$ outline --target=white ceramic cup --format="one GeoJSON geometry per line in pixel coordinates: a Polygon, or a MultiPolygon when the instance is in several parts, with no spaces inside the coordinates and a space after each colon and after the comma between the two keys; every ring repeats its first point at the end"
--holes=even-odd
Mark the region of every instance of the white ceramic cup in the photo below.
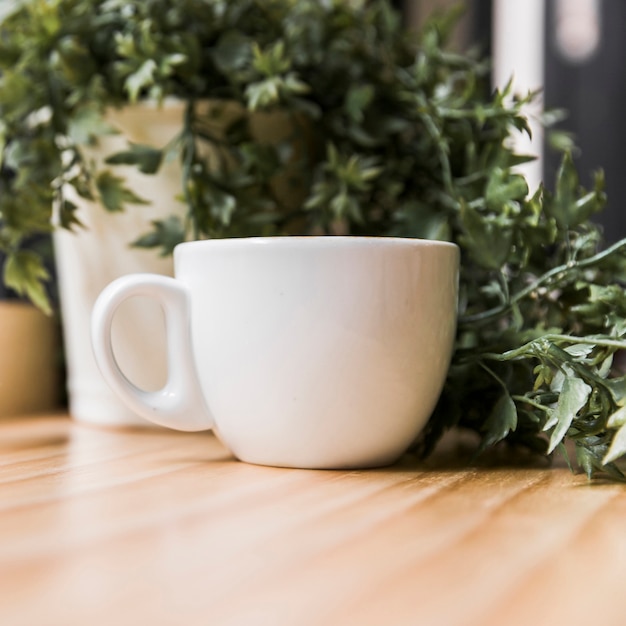
{"type": "Polygon", "coordinates": [[[238,459],[256,464],[308,468],[350,468],[383,466],[394,462],[407,450],[429,418],[442,389],[452,353],[456,324],[459,249],[454,244],[412,239],[353,237],[281,237],[199,241],[177,245],[174,254],[175,278],[146,274],[127,275],[112,282],[100,295],[93,310],[92,333],[95,356],[106,380],[133,411],[158,424],[180,430],[212,429],[238,459]],[[116,308],[134,295],[154,297],[163,307],[166,319],[168,378],[166,385],[156,393],[141,390],[125,377],[116,362],[111,343],[111,327],[116,308]]]}

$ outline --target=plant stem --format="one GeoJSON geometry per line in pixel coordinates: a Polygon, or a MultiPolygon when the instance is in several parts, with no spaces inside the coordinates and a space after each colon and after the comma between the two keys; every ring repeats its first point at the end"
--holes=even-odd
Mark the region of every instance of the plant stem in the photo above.
{"type": "Polygon", "coordinates": [[[546,413],[550,412],[550,408],[540,403],[536,402],[525,396],[519,395],[511,395],[512,399],[521,403],[527,404],[546,413]]]}
{"type": "Polygon", "coordinates": [[[587,336],[583,337],[566,335],[552,334],[546,334],[539,338],[528,342],[517,348],[501,353],[482,353],[476,357],[500,361],[507,361],[522,357],[528,356],[530,349],[542,343],[557,343],[562,342],[574,344],[583,344],[620,349],[626,349],[626,340],[612,339],[608,339],[600,336],[587,336]]]}
{"type": "Polygon", "coordinates": [[[507,386],[503,380],[490,368],[486,364],[479,360],[479,366],[483,368],[504,390],[505,392],[509,392],[507,386]]]}
{"type": "MultiPolygon", "coordinates": [[[[608,248],[593,256],[579,261],[570,261],[554,268],[544,274],[534,282],[511,297],[506,303],[477,314],[460,317],[458,323],[459,327],[469,326],[488,322],[503,315],[505,313],[511,310],[514,305],[540,288],[547,285],[556,277],[563,277],[574,269],[580,270],[588,268],[593,266],[621,250],[626,247],[626,239],[622,239],[608,248]]],[[[621,347],[626,347],[626,345],[621,345],[621,347]]]]}

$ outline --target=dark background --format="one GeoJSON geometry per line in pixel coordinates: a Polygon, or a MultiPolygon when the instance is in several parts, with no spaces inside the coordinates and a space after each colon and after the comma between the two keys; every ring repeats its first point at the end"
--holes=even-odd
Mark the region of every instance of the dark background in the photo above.
{"type": "MultiPolygon", "coordinates": [[[[568,60],[560,53],[555,40],[555,2],[547,1],[545,44],[546,59],[545,68],[545,107],[564,107],[569,113],[567,120],[558,126],[574,133],[577,146],[576,162],[584,185],[591,185],[591,171],[601,169],[605,171],[608,201],[606,210],[597,219],[603,224],[606,239],[611,242],[626,236],[626,214],[623,206],[626,195],[626,178],[624,168],[624,148],[626,140],[626,78],[625,67],[626,45],[626,1],[600,0],[601,34],[599,46],[594,55],[583,62],[577,63],[568,60]]],[[[552,180],[557,166],[556,156],[546,148],[544,171],[546,180],[552,180]]]]}

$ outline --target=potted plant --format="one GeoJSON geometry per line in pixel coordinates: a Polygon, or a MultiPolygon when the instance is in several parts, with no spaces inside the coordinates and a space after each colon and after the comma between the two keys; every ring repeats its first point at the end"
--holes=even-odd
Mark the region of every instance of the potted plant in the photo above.
{"type": "MultiPolygon", "coordinates": [[[[0,284],[0,344],[3,348],[0,352],[0,419],[54,410],[59,408],[61,393],[60,333],[56,317],[46,315],[39,309],[10,289],[0,284]]],[[[46,238],[28,242],[28,247],[37,250],[50,262],[50,251],[46,238]]],[[[0,263],[4,260],[0,253],[0,263]]]]}
{"type": "Polygon", "coordinates": [[[600,230],[588,218],[604,204],[602,175],[597,173],[593,189],[582,189],[571,156],[566,152],[553,189],[530,190],[515,166],[531,157],[514,153],[508,141],[513,131],[528,130],[524,109],[534,94],[510,99],[510,88],[489,94],[487,60],[448,52],[445,43],[454,15],[436,16],[419,36],[410,35],[385,0],[232,0],[227,2],[144,0],[37,0],[21,3],[0,25],[0,116],[3,140],[0,205],[0,246],[8,253],[4,280],[45,307],[39,260],[19,253],[19,240],[33,232],[50,230],[53,205],[59,228],[79,230],[75,197],[96,198],[112,213],[138,211],[139,194],[130,190],[116,167],[133,167],[156,180],[172,158],[180,164],[179,194],[185,214],[156,219],[134,245],[167,253],[184,239],[251,235],[338,234],[440,238],[457,242],[462,249],[461,299],[457,349],[445,391],[420,446],[427,453],[445,430],[458,425],[480,434],[479,450],[503,440],[550,454],[572,440],[578,465],[590,475],[600,471],[621,475],[614,461],[626,451],[625,380],[611,363],[624,344],[626,298],[617,278],[624,267],[623,242],[602,250],[600,230]],[[131,142],[94,168],[84,147],[111,132],[106,112],[139,102],[168,102],[172,99],[184,105],[179,131],[164,144],[131,142]],[[264,133],[278,114],[279,138],[264,133]]]}

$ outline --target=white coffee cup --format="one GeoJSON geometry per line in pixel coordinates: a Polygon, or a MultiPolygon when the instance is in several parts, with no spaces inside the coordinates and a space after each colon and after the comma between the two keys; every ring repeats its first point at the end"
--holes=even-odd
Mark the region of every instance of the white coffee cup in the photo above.
{"type": "Polygon", "coordinates": [[[93,310],[92,333],[95,356],[106,380],[133,411],[158,424],[180,430],[212,429],[238,459],[256,464],[308,468],[352,468],[381,466],[395,462],[414,441],[431,414],[443,386],[452,353],[456,324],[459,249],[454,244],[412,239],[355,237],[279,237],[199,241],[180,244],[174,251],[175,278],[148,274],[127,275],[112,282],[100,295],[93,310]],[[117,306],[132,296],[152,296],[162,305],[166,318],[168,381],[160,391],[150,392],[137,388],[119,369],[111,345],[111,325],[117,306]]]}

